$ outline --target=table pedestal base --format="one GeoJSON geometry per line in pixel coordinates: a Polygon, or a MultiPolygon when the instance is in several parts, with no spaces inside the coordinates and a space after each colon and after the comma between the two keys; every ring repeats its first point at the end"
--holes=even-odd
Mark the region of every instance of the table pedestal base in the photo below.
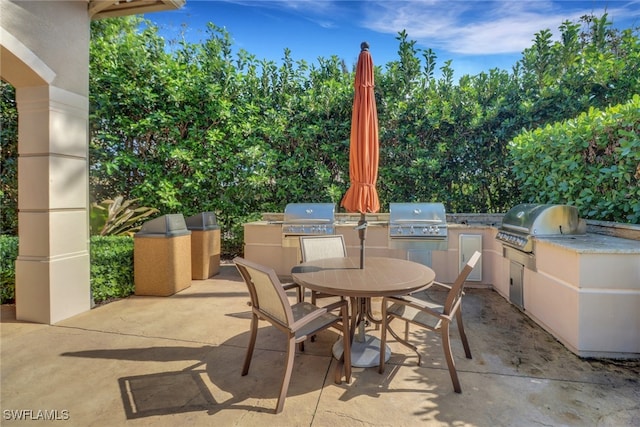
{"type": "MultiPolygon", "coordinates": [[[[362,368],[378,366],[380,357],[380,345],[381,343],[379,339],[370,335],[365,335],[363,341],[358,341],[357,335],[352,342],[351,347],[351,363],[353,367],[362,367],[362,368]]],[[[333,346],[333,355],[339,360],[343,354],[343,342],[340,338],[333,346]]],[[[385,346],[385,362],[389,360],[391,353],[389,346],[385,346]]]]}

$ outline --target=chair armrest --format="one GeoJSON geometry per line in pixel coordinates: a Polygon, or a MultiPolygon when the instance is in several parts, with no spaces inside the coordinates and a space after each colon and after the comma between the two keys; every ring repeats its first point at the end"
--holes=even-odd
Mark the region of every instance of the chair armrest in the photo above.
{"type": "Polygon", "coordinates": [[[445,284],[441,282],[434,281],[433,284],[434,285],[445,288],[450,290],[451,289],[451,285],[445,284]]]}
{"type": "Polygon", "coordinates": [[[332,311],[341,308],[341,307],[346,305],[348,308],[348,304],[347,300],[341,299],[341,300],[322,307],[323,308],[324,308],[328,311],[332,311]]]}
{"type": "Polygon", "coordinates": [[[430,303],[424,300],[413,297],[410,294],[405,296],[399,296],[385,297],[386,300],[396,303],[408,306],[413,308],[424,312],[435,317],[445,319],[449,319],[449,317],[442,314],[442,312],[435,310],[435,307],[442,308],[442,305],[430,303]]]}
{"type": "MultiPolygon", "coordinates": [[[[443,282],[438,282],[434,281],[433,284],[434,285],[436,285],[442,287],[446,289],[451,290],[452,286],[447,284],[441,283],[443,282]]],[[[463,290],[462,294],[465,295],[465,293],[463,290]]],[[[426,289],[428,289],[427,287],[426,289]]]]}
{"type": "MultiPolygon", "coordinates": [[[[298,330],[310,322],[320,317],[341,306],[348,306],[347,301],[343,300],[331,304],[325,307],[320,307],[314,306],[315,310],[300,318],[290,325],[291,330],[296,331],[298,330]]],[[[312,304],[304,302],[300,304],[305,304],[312,307],[312,304]]]]}
{"type": "Polygon", "coordinates": [[[430,290],[432,287],[437,286],[445,288],[450,290],[451,286],[438,281],[434,281],[410,293],[410,295],[430,290]]]}
{"type": "Polygon", "coordinates": [[[425,285],[415,290],[408,295],[410,295],[418,293],[429,290],[436,282],[432,282],[430,283],[425,285]]]}

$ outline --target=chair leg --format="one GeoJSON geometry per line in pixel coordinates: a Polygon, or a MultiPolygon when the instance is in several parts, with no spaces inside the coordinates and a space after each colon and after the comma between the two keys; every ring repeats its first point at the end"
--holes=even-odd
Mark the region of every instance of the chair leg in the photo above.
{"type": "Polygon", "coordinates": [[[442,338],[442,345],[445,357],[448,367],[453,386],[456,393],[461,393],[461,388],[457,373],[450,343],[449,330],[449,322],[444,322],[440,331],[442,338]]]}
{"type": "MultiPolygon", "coordinates": [[[[421,355],[416,346],[412,345],[409,341],[402,338],[391,328],[390,323],[390,319],[387,323],[387,333],[391,334],[394,338],[397,341],[415,352],[417,357],[417,365],[421,367],[421,355]]],[[[406,322],[407,324],[408,326],[408,322],[406,322]]]]}
{"type": "Polygon", "coordinates": [[[290,336],[288,342],[287,349],[286,362],[286,366],[284,376],[282,382],[275,412],[276,414],[282,412],[287,393],[292,373],[294,361],[295,353],[295,336],[290,336]]]}
{"type": "MultiPolygon", "coordinates": [[[[311,304],[316,305],[316,292],[312,290],[311,291],[311,304]]],[[[310,338],[311,342],[315,342],[316,336],[316,334],[312,334],[310,338]]]]}
{"type": "Polygon", "coordinates": [[[351,361],[351,340],[349,328],[348,306],[344,305],[341,309],[343,329],[343,353],[345,376],[345,381],[350,384],[352,370],[351,361]]]}
{"type": "Polygon", "coordinates": [[[380,374],[384,373],[385,368],[386,348],[386,344],[387,324],[388,320],[387,315],[387,301],[383,298],[381,306],[381,316],[382,320],[380,332],[380,349],[379,372],[380,374]]]}
{"type": "Polygon", "coordinates": [[[472,357],[469,345],[467,339],[463,324],[462,317],[461,309],[458,309],[457,313],[456,314],[456,319],[461,339],[465,352],[466,358],[471,359],[472,359],[472,357]]]}
{"type": "Polygon", "coordinates": [[[358,313],[359,309],[358,310],[359,299],[354,297],[350,297],[351,313],[350,320],[350,338],[352,343],[355,335],[358,323],[358,319],[359,315],[358,313]]]}
{"type": "Polygon", "coordinates": [[[316,292],[312,290],[311,293],[311,303],[314,305],[316,305],[316,300],[317,300],[316,296],[317,296],[316,292]]]}
{"type": "Polygon", "coordinates": [[[257,335],[258,323],[258,318],[255,312],[252,316],[250,331],[250,340],[248,345],[241,376],[245,376],[248,373],[255,345],[257,335]]]}

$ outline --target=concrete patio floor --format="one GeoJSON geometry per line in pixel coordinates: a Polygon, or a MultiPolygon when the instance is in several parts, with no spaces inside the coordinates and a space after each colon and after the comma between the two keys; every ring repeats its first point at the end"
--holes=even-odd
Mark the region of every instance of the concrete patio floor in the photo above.
{"type": "Polygon", "coordinates": [[[171,297],[131,297],[100,306],[53,326],[16,322],[14,306],[2,306],[1,339],[1,426],[57,425],[84,426],[457,426],[640,426],[640,361],[585,360],[578,358],[494,291],[469,288],[463,306],[473,359],[466,359],[456,329],[451,334],[463,393],[454,394],[438,337],[412,329],[412,342],[422,342],[423,365],[418,368],[416,355],[394,341],[390,343],[393,353],[383,376],[374,368],[354,368],[352,382],[336,385],[333,381],[332,343],[338,338],[337,332],[324,331],[297,356],[288,395],[282,414],[272,414],[282,373],[285,342],[282,335],[263,321],[249,374],[243,378],[240,374],[248,338],[249,314],[247,289],[232,265],[223,265],[220,274],[209,280],[194,281],[191,287],[171,297]],[[58,418],[56,422],[43,422],[42,418],[58,418]]]}

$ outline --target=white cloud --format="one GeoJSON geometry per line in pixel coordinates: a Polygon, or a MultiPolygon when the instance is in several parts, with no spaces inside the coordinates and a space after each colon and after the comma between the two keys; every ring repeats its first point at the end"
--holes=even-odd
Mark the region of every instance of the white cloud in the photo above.
{"type": "Polygon", "coordinates": [[[624,16],[623,12],[610,7],[612,5],[631,5],[638,2],[613,2],[609,1],[587,2],[537,0],[522,1],[514,0],[480,1],[416,0],[412,1],[372,1],[366,2],[367,15],[359,23],[368,29],[383,33],[395,34],[405,29],[410,39],[423,46],[446,50],[453,53],[479,55],[513,53],[518,53],[531,45],[536,33],[547,28],[555,35],[560,24],[567,20],[576,21],[581,16],[593,13],[598,15],[607,10],[610,16],[615,14],[624,16]]]}

